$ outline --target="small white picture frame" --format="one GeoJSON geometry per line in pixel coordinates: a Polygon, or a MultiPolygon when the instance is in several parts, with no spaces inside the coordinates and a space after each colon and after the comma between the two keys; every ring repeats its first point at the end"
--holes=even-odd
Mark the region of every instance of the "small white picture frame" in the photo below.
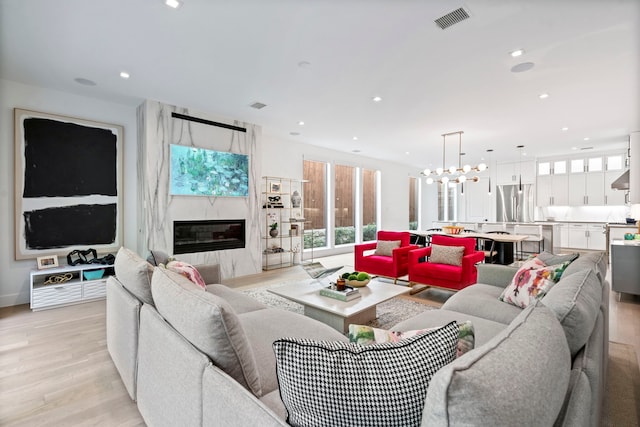
{"type": "Polygon", "coordinates": [[[270,185],[270,192],[273,193],[280,193],[281,191],[281,185],[280,183],[272,182],[270,185]]]}
{"type": "Polygon", "coordinates": [[[58,256],[56,255],[46,255],[48,256],[43,256],[37,257],[37,267],[39,270],[44,269],[58,267],[59,265],[58,260],[58,256]]]}

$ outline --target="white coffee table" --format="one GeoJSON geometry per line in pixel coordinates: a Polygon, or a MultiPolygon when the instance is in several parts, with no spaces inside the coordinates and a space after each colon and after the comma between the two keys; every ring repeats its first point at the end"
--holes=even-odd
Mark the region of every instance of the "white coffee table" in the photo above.
{"type": "Polygon", "coordinates": [[[269,289],[269,292],[303,305],[305,315],[331,326],[341,332],[348,332],[348,324],[364,324],[376,318],[376,305],[400,295],[410,292],[411,288],[392,284],[384,283],[374,279],[366,286],[359,289],[361,297],[345,302],[319,295],[319,291],[329,283],[316,281],[311,283],[305,282],[297,283],[269,289]]]}

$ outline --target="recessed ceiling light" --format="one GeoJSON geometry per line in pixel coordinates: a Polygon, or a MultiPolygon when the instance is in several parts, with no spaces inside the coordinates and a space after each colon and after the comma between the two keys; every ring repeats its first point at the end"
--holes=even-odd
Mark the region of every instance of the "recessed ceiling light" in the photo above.
{"type": "Polygon", "coordinates": [[[577,150],[579,148],[575,146],[574,146],[570,148],[573,150],[577,150]]]}
{"type": "Polygon", "coordinates": [[[569,128],[568,127],[564,127],[560,130],[564,131],[568,131],[569,128]]]}
{"type": "Polygon", "coordinates": [[[170,7],[176,9],[181,6],[182,3],[180,1],[176,0],[165,0],[165,4],[170,7]]]}
{"type": "Polygon", "coordinates": [[[358,149],[355,149],[351,151],[354,153],[359,153],[362,151],[358,149]]]}
{"type": "Polygon", "coordinates": [[[290,132],[290,135],[294,136],[298,136],[301,134],[298,132],[290,132]]]}
{"type": "Polygon", "coordinates": [[[376,96],[371,99],[375,102],[379,102],[383,99],[379,96],[376,96]]]}
{"type": "Polygon", "coordinates": [[[255,102],[251,104],[250,103],[250,107],[257,109],[261,109],[267,106],[267,105],[261,102],[255,102]]]}
{"type": "Polygon", "coordinates": [[[124,79],[128,79],[130,78],[130,74],[124,71],[120,72],[120,77],[124,79]]]}
{"type": "Polygon", "coordinates": [[[358,138],[357,136],[356,136],[355,136],[352,138],[354,141],[359,139],[358,138]]]}
{"type": "Polygon", "coordinates": [[[584,141],[588,141],[590,138],[589,137],[585,137],[584,140],[584,141]]]}
{"type": "Polygon", "coordinates": [[[300,121],[299,120],[298,125],[302,126],[306,123],[304,121],[300,121]]]}
{"type": "Polygon", "coordinates": [[[79,78],[75,78],[74,81],[79,84],[87,86],[94,86],[98,85],[94,81],[84,78],[77,77],[79,78]]]}
{"type": "Polygon", "coordinates": [[[306,61],[301,61],[298,63],[298,67],[303,68],[308,68],[311,64],[310,62],[306,61]]]}
{"type": "Polygon", "coordinates": [[[549,97],[549,94],[547,93],[543,93],[539,95],[540,100],[541,99],[545,99],[549,97]]]}
{"type": "Polygon", "coordinates": [[[524,54],[524,50],[522,49],[518,49],[511,52],[510,53],[511,56],[514,57],[518,57],[524,54]]]}
{"type": "Polygon", "coordinates": [[[410,152],[408,151],[405,152],[406,155],[410,155],[410,152]]]}

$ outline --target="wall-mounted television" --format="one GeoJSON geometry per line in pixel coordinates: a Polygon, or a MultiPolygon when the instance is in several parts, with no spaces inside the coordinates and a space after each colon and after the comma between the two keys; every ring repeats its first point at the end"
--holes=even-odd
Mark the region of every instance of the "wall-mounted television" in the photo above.
{"type": "Polygon", "coordinates": [[[217,151],[189,146],[170,144],[170,195],[177,195],[231,197],[249,197],[249,160],[248,155],[217,151]]]}

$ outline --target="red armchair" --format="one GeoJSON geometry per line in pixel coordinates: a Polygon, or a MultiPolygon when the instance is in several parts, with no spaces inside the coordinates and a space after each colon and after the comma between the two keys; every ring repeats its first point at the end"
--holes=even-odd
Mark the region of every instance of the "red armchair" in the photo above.
{"type": "Polygon", "coordinates": [[[476,250],[476,242],[474,238],[463,238],[440,235],[433,235],[431,241],[432,246],[413,250],[409,254],[409,281],[413,283],[418,283],[427,285],[455,290],[459,290],[477,282],[477,269],[475,264],[482,262],[485,258],[484,252],[476,250]],[[421,258],[430,257],[432,256],[433,245],[448,246],[460,246],[464,247],[460,266],[442,263],[431,262],[428,258],[425,262],[420,262],[421,258]]]}
{"type": "Polygon", "coordinates": [[[383,276],[393,278],[397,281],[397,278],[408,274],[408,255],[410,251],[419,248],[419,246],[410,244],[410,232],[378,231],[377,236],[378,241],[359,244],[354,246],[355,265],[355,271],[363,271],[373,275],[383,276]],[[380,242],[399,241],[399,247],[392,248],[389,246],[395,246],[391,243],[379,243],[380,242]],[[375,253],[368,255],[364,255],[365,251],[370,251],[374,250],[381,253],[375,253]],[[383,255],[387,253],[390,255],[383,255]]]}

